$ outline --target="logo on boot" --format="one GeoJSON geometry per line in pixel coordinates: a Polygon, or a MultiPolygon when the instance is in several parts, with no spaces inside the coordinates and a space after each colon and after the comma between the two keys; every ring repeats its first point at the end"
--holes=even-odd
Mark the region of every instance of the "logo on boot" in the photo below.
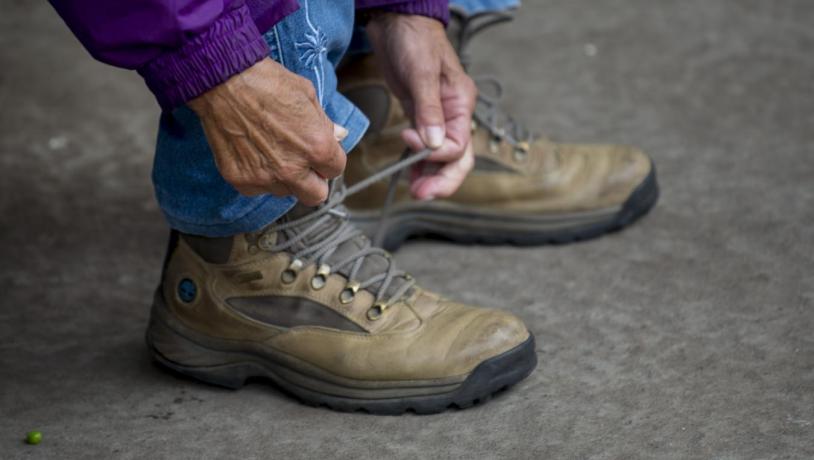
{"type": "Polygon", "coordinates": [[[177,290],[178,296],[183,302],[188,303],[192,302],[196,298],[197,292],[197,287],[194,281],[187,278],[181,280],[179,284],[177,290]]]}

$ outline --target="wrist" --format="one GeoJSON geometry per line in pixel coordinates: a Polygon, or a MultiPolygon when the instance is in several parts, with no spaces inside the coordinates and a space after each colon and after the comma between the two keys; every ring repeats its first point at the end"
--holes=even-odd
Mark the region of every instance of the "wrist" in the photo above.
{"type": "Polygon", "coordinates": [[[202,117],[212,112],[211,108],[214,100],[225,97],[227,98],[232,94],[237,94],[250,89],[244,87],[247,86],[245,78],[254,75],[259,75],[261,79],[266,78],[270,79],[269,74],[273,69],[269,68],[277,63],[268,57],[264,58],[253,64],[242,71],[235,74],[219,84],[213,87],[194,98],[188,101],[186,105],[200,117],[202,117]],[[241,86],[245,88],[238,89],[241,86]]]}
{"type": "Polygon", "coordinates": [[[394,24],[395,24],[406,15],[375,9],[377,10],[366,10],[362,18],[366,31],[370,36],[371,39],[375,39],[374,35],[378,36],[390,30],[394,24]]]}

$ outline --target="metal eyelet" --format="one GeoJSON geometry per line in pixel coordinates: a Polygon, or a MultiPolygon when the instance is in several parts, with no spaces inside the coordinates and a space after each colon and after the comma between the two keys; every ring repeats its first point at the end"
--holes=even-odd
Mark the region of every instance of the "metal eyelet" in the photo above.
{"type": "Polygon", "coordinates": [[[260,252],[260,248],[258,245],[258,238],[254,235],[250,233],[244,234],[244,239],[246,243],[246,249],[249,254],[254,255],[260,252]]]}
{"type": "Polygon", "coordinates": [[[316,274],[314,276],[311,280],[311,287],[315,290],[319,290],[323,288],[327,283],[327,279],[331,272],[331,267],[326,264],[321,264],[317,270],[316,274]]]}
{"type": "Polygon", "coordinates": [[[298,259],[293,259],[286,270],[281,273],[281,281],[286,284],[290,284],[296,280],[297,276],[304,265],[302,261],[298,259]]]}
{"type": "Polygon", "coordinates": [[[528,154],[530,147],[528,142],[520,142],[515,145],[513,152],[513,156],[516,161],[521,162],[527,160],[528,154]]]}
{"type": "Polygon", "coordinates": [[[269,234],[264,234],[259,237],[255,243],[258,248],[265,251],[269,251],[273,245],[271,241],[273,236],[269,234]]]}
{"type": "Polygon", "coordinates": [[[501,139],[497,137],[492,137],[494,138],[490,139],[489,145],[489,149],[491,153],[495,155],[499,153],[499,148],[501,139]]]}
{"type": "Polygon", "coordinates": [[[383,315],[384,311],[389,307],[386,303],[382,302],[376,302],[366,313],[368,320],[372,321],[376,321],[380,319],[383,315]]]}
{"type": "Polygon", "coordinates": [[[345,287],[340,293],[339,297],[340,303],[344,304],[348,304],[352,302],[354,298],[360,287],[360,283],[352,280],[347,283],[345,287]]]}

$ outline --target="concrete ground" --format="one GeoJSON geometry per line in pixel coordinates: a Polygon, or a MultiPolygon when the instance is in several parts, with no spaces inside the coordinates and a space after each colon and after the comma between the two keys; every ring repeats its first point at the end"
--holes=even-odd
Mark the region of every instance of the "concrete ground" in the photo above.
{"type": "Polygon", "coordinates": [[[527,380],[483,407],[431,416],[381,417],[335,413],[303,406],[261,383],[233,392],[176,378],[152,366],[142,341],[151,294],[157,279],[167,231],[152,196],[149,176],[158,110],[137,76],[93,62],[46,3],[5,0],[0,15],[0,449],[0,458],[676,458],[814,458],[814,52],[813,1],[714,0],[654,1],[529,0],[517,22],[486,34],[474,47],[478,69],[504,77],[508,104],[533,127],[562,140],[615,141],[639,145],[651,152],[659,168],[663,194],[655,212],[627,231],[577,245],[534,249],[458,247],[438,242],[417,242],[404,247],[397,259],[427,286],[466,301],[504,307],[522,316],[541,341],[538,370],[527,380]],[[32,428],[44,432],[42,445],[26,446],[21,439],[32,428]]]}

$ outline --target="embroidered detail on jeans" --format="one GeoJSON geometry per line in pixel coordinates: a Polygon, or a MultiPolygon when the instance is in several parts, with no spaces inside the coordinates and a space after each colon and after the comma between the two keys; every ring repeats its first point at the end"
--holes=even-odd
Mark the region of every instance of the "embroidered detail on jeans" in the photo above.
{"type": "Polygon", "coordinates": [[[306,41],[296,42],[295,45],[300,52],[300,59],[305,66],[311,68],[315,75],[315,86],[320,103],[323,103],[324,83],[325,77],[324,62],[323,57],[327,55],[327,39],[324,33],[313,25],[310,18],[309,6],[307,0],[303,0],[304,14],[309,30],[304,33],[306,41]]]}

